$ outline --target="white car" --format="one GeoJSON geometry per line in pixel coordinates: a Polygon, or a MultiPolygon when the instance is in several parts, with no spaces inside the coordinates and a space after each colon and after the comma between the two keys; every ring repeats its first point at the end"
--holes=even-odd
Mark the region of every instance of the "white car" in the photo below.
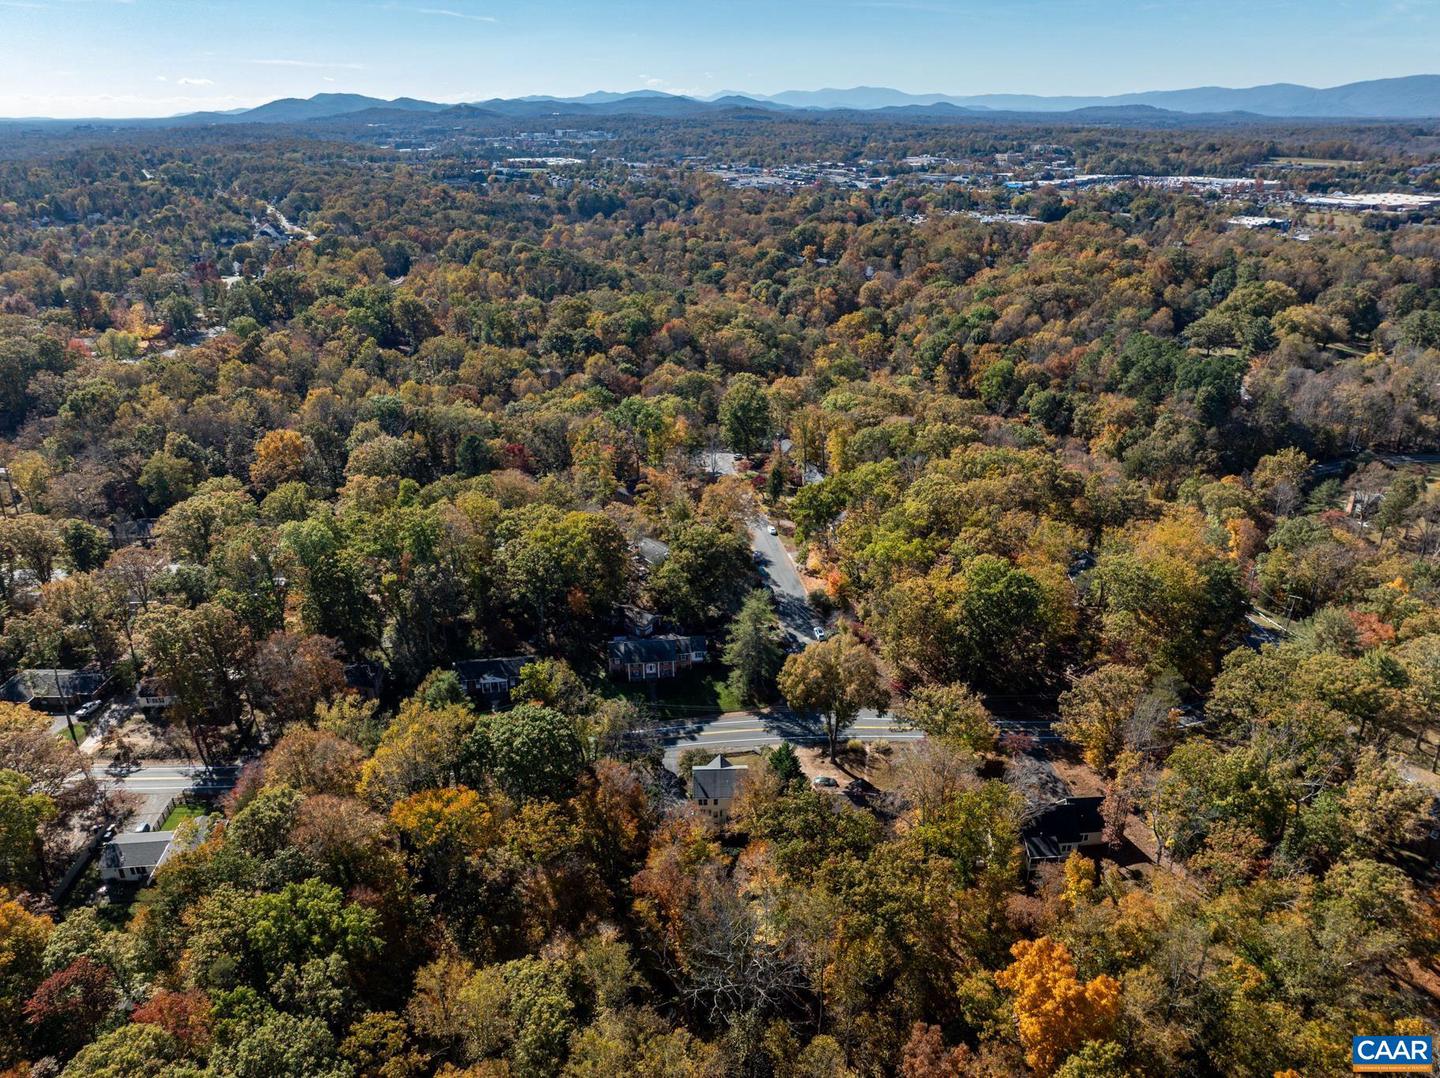
{"type": "Polygon", "coordinates": [[[837,780],[832,777],[821,775],[812,779],[812,786],[819,788],[838,788],[839,784],[837,780]]]}
{"type": "Polygon", "coordinates": [[[824,641],[827,635],[825,629],[820,626],[814,626],[812,630],[814,638],[818,641],[824,641]]]}
{"type": "Polygon", "coordinates": [[[773,524],[769,524],[767,527],[767,531],[769,535],[773,536],[778,535],[778,531],[777,527],[773,524]]]}

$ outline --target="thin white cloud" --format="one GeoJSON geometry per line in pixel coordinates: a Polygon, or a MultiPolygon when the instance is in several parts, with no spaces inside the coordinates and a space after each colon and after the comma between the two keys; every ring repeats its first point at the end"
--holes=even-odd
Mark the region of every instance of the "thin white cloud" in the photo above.
{"type": "Polygon", "coordinates": [[[492,16],[472,14],[449,9],[430,8],[413,9],[416,14],[485,23],[495,23],[499,20],[492,16]]]}
{"type": "Polygon", "coordinates": [[[178,85],[185,86],[210,86],[214,85],[214,80],[208,78],[198,77],[182,77],[176,80],[178,85]]]}
{"type": "Polygon", "coordinates": [[[352,62],[340,62],[318,61],[284,58],[253,58],[242,61],[251,65],[310,69],[331,69],[364,70],[366,65],[352,62]]]}

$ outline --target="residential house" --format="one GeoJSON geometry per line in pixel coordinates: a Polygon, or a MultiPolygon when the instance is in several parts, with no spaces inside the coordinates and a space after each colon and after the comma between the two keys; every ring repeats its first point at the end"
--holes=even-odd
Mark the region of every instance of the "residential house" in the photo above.
{"type": "Polygon", "coordinates": [[[1363,520],[1371,516],[1383,500],[1384,492],[1380,491],[1353,491],[1348,494],[1344,509],[1346,515],[1359,518],[1363,520]]]}
{"type": "Polygon", "coordinates": [[[174,855],[194,848],[207,838],[213,818],[207,815],[195,819],[178,831],[137,831],[118,834],[107,843],[102,851],[100,865],[102,879],[108,881],[147,884],[158,868],[174,855]]]}
{"type": "Polygon", "coordinates": [[[117,549],[132,545],[138,545],[149,549],[154,543],[154,526],[156,522],[154,518],[136,518],[136,519],[117,521],[109,526],[112,543],[117,549]]]}
{"type": "Polygon", "coordinates": [[[343,676],[347,688],[363,697],[370,699],[378,698],[383,684],[383,671],[379,664],[368,662],[346,664],[343,669],[343,676]]]}
{"type": "Polygon", "coordinates": [[[0,700],[13,703],[27,704],[34,709],[55,713],[72,710],[101,697],[110,684],[110,675],[94,669],[79,670],[59,669],[27,669],[19,672],[0,687],[0,700]]]}
{"type": "Polygon", "coordinates": [[[732,802],[748,776],[748,766],[732,763],[725,755],[720,754],[708,763],[694,767],[691,773],[691,798],[707,817],[716,823],[723,823],[728,817],[732,802]]]}
{"type": "Polygon", "coordinates": [[[1027,873],[1033,872],[1040,864],[1065,860],[1073,851],[1100,845],[1103,840],[1104,825],[1101,812],[1102,796],[1063,799],[1051,805],[1023,827],[1021,835],[1027,873]]]}
{"type": "Polygon", "coordinates": [[[466,692],[481,702],[494,707],[506,705],[510,702],[512,690],[518,685],[521,671],[535,660],[534,655],[468,660],[455,663],[454,668],[466,692]]]}
{"type": "Polygon", "coordinates": [[[136,688],[136,707],[148,715],[158,714],[169,709],[175,703],[175,698],[167,683],[156,677],[146,677],[141,679],[136,688]]]}
{"type": "Polygon", "coordinates": [[[610,641],[608,666],[611,676],[620,677],[632,682],[675,678],[680,673],[707,660],[706,639],[702,636],[669,634],[650,638],[620,637],[610,641]]]}

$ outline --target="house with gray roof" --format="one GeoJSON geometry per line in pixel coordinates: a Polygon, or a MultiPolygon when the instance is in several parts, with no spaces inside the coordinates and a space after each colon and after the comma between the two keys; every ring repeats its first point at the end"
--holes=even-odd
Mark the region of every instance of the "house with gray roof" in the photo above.
{"type": "Polygon", "coordinates": [[[673,678],[682,672],[707,661],[706,637],[670,634],[646,638],[620,637],[610,640],[608,647],[609,657],[608,668],[611,676],[631,681],[659,680],[673,678]]]}
{"type": "Polygon", "coordinates": [[[454,668],[466,692],[480,702],[494,707],[508,705],[513,689],[518,686],[521,670],[536,660],[534,655],[467,660],[455,663],[454,668]]]}
{"type": "Polygon", "coordinates": [[[72,710],[103,695],[110,682],[109,676],[97,670],[45,669],[22,670],[0,686],[0,700],[13,703],[26,704],[35,709],[50,712],[72,710]]]}
{"type": "Polygon", "coordinates": [[[108,842],[102,850],[100,862],[101,876],[105,881],[147,884],[159,867],[176,854],[193,849],[208,837],[214,816],[202,816],[189,821],[177,831],[137,831],[118,834],[108,842]]]}
{"type": "Polygon", "coordinates": [[[694,767],[691,772],[691,799],[715,824],[723,823],[728,817],[732,801],[748,776],[748,766],[735,764],[721,753],[708,763],[694,767]]]}

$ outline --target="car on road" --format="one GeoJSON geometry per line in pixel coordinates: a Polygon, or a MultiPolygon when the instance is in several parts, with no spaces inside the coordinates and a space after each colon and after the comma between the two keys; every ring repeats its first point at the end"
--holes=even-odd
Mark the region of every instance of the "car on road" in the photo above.
{"type": "Polygon", "coordinates": [[[767,525],[767,533],[772,536],[778,535],[778,530],[774,523],[767,525]]]}
{"type": "Polygon", "coordinates": [[[824,641],[827,636],[825,629],[820,626],[814,626],[812,629],[812,634],[817,641],[824,641]]]}
{"type": "Polygon", "coordinates": [[[837,780],[832,777],[824,775],[820,775],[812,779],[812,786],[819,788],[838,788],[839,784],[837,780]]]}
{"type": "Polygon", "coordinates": [[[765,556],[762,551],[756,550],[752,552],[752,559],[757,564],[764,562],[765,556]]]}

